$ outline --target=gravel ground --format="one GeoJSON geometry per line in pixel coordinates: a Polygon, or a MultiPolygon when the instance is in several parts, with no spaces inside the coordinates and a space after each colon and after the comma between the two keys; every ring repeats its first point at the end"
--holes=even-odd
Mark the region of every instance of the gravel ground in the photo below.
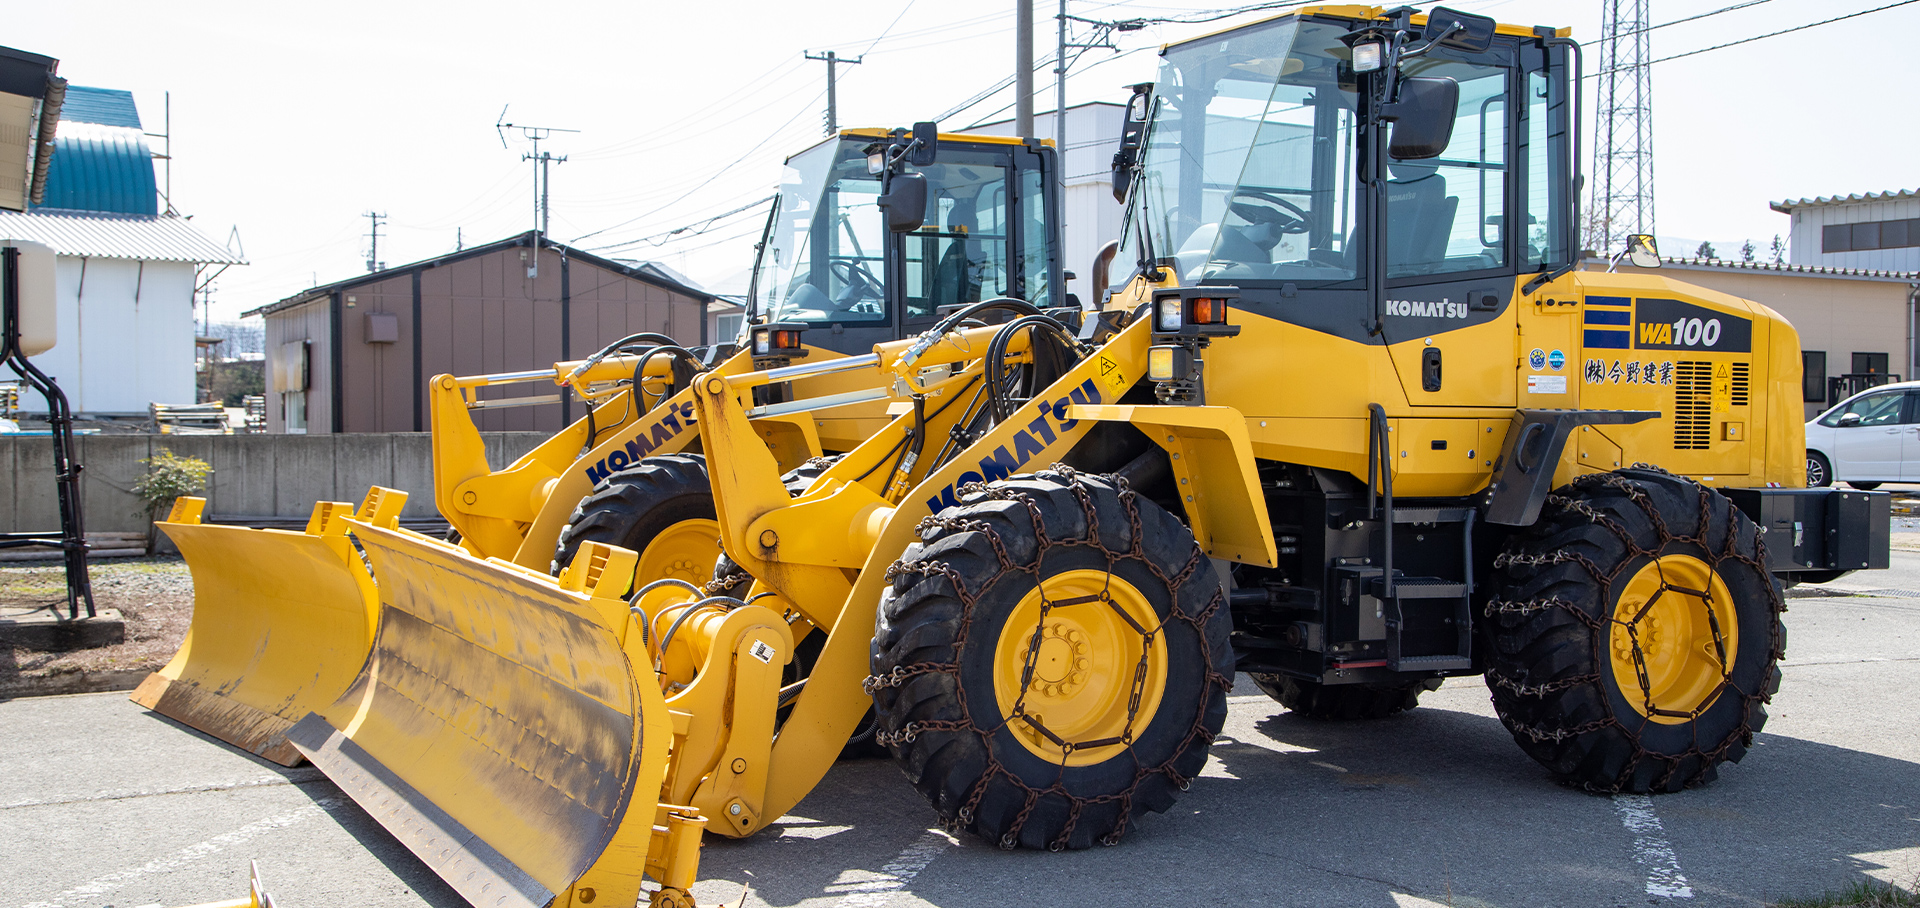
{"type": "MultiPolygon", "coordinates": [[[[89,564],[97,608],[118,610],[125,620],[126,641],[120,645],[63,653],[38,652],[18,647],[0,647],[0,698],[78,673],[145,672],[162,667],[179,647],[189,625],[193,595],[190,573],[179,556],[157,556],[148,558],[102,560],[89,564]]],[[[58,561],[0,568],[0,605],[11,611],[23,606],[49,605],[65,609],[65,575],[58,561]]]]}

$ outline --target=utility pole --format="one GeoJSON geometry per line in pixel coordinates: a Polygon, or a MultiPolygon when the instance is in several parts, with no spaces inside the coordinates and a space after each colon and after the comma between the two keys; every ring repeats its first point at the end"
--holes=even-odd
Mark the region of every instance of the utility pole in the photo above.
{"type": "Polygon", "coordinates": [[[375,272],[384,268],[384,262],[380,261],[378,254],[378,241],[381,222],[387,218],[387,214],[368,211],[362,214],[370,219],[371,225],[370,235],[371,240],[369,253],[366,265],[368,272],[375,272]]]}
{"type": "Polygon", "coordinates": [[[835,51],[830,50],[819,56],[803,51],[804,59],[822,61],[827,63],[827,103],[824,122],[824,134],[830,137],[838,133],[837,109],[836,66],[841,63],[852,65],[862,63],[864,55],[853,58],[839,58],[835,51]]]}
{"type": "Polygon", "coordinates": [[[1600,41],[1600,77],[1595,168],[1598,178],[1588,239],[1603,256],[1619,251],[1626,235],[1654,232],[1651,84],[1649,53],[1650,0],[1605,0],[1600,41]]]}
{"type": "Polygon", "coordinates": [[[1033,0],[1016,0],[1016,135],[1022,138],[1034,137],[1033,82],[1033,0]]]}
{"type": "Polygon", "coordinates": [[[1067,0],[1059,0],[1059,12],[1056,18],[1058,27],[1055,74],[1056,78],[1056,102],[1054,138],[1058,155],[1062,191],[1066,172],[1066,84],[1067,62],[1066,54],[1067,44],[1067,0]]]}

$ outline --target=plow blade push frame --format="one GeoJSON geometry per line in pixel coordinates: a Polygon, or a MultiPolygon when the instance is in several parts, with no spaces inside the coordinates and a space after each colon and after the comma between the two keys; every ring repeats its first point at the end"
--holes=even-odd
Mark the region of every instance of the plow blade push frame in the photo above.
{"type": "MultiPolygon", "coordinates": [[[[196,599],[188,635],[169,664],[148,676],[130,696],[134,702],[284,766],[298,765],[302,755],[286,741],[286,731],[307,713],[331,703],[358,673],[374,637],[377,602],[372,579],[346,532],[351,504],[319,501],[304,532],[202,524],[205,499],[182,497],[160,527],[179,548],[191,572],[196,599]]],[[[370,491],[358,515],[369,522],[395,523],[406,493],[377,488],[370,491]]]]}
{"type": "Polygon", "coordinates": [[[694,811],[657,805],[673,730],[665,700],[654,685],[638,683],[622,642],[635,625],[621,597],[636,556],[622,549],[590,543],[558,582],[498,559],[485,560],[417,534],[356,523],[352,528],[374,567],[381,609],[378,633],[362,671],[336,702],[305,717],[288,735],[298,749],[467,900],[485,908],[581,904],[634,905],[647,872],[664,886],[654,904],[677,904],[693,881],[703,820],[694,811]]]}

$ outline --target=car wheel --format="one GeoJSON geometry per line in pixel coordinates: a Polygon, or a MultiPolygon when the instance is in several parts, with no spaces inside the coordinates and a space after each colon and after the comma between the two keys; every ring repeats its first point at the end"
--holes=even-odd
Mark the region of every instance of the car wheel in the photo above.
{"type": "Polygon", "coordinates": [[[1865,491],[1870,491],[1878,488],[1882,483],[1877,481],[1873,482],[1864,482],[1848,481],[1848,485],[1855,489],[1865,491]]]}
{"type": "Polygon", "coordinates": [[[1819,453],[1811,450],[1806,453],[1807,488],[1821,488],[1829,486],[1833,480],[1831,467],[1826,457],[1819,453]]]}

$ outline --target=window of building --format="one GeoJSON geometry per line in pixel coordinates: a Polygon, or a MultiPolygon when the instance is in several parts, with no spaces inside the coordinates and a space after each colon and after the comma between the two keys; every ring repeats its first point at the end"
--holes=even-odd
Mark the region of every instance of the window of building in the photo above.
{"type": "Polygon", "coordinates": [[[1826,351],[1803,351],[1803,400],[1809,402],[1824,402],[1826,398],[1826,351]]]}
{"type": "Polygon", "coordinates": [[[286,434],[307,434],[306,391],[295,391],[283,393],[283,415],[286,434]]]}
{"type": "Polygon", "coordinates": [[[1822,252],[1827,253],[1902,248],[1920,246],[1920,218],[1824,225],[1822,229],[1822,252]]]}
{"type": "Polygon", "coordinates": [[[1855,374],[1871,374],[1884,375],[1888,373],[1889,363],[1888,353],[1868,353],[1854,352],[1852,356],[1852,367],[1851,372],[1855,374]]]}
{"type": "Polygon", "coordinates": [[[716,335],[712,340],[716,343],[731,343],[735,341],[743,327],[744,313],[731,313],[717,316],[716,321],[716,335]]]}

